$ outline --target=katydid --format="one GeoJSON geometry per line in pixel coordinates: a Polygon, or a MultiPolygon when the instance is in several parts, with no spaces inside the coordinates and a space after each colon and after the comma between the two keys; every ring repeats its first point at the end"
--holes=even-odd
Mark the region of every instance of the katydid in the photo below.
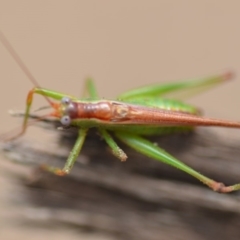
{"type": "Polygon", "coordinates": [[[227,73],[193,81],[171,84],[154,85],[133,90],[118,96],[116,100],[99,100],[96,89],[92,80],[88,79],[85,86],[87,94],[82,99],[63,93],[41,88],[31,73],[2,33],[0,31],[0,39],[2,43],[26,75],[35,86],[28,94],[22,130],[15,138],[23,135],[29,125],[28,121],[34,94],[42,95],[53,109],[47,116],[39,116],[39,120],[49,117],[53,117],[59,120],[63,127],[67,127],[72,126],[78,128],[78,136],[75,144],[67,160],[63,169],[47,166],[43,167],[47,170],[61,176],[68,174],[72,168],[80,152],[86,137],[87,133],[90,128],[96,128],[109,147],[111,148],[114,155],[122,161],[126,160],[127,156],[114,140],[110,133],[123,142],[140,153],[150,158],[163,162],[189,174],[198,179],[216,192],[225,193],[240,190],[240,183],[226,187],[223,183],[217,182],[201,174],[172,156],[159,147],[145,138],[147,136],[156,135],[160,135],[168,131],[179,131],[188,130],[195,126],[214,126],[234,128],[240,128],[240,122],[230,121],[201,117],[197,108],[179,101],[177,95],[183,90],[188,93],[209,88],[232,78],[232,73],[227,73]],[[174,99],[167,98],[170,93],[174,99]]]}

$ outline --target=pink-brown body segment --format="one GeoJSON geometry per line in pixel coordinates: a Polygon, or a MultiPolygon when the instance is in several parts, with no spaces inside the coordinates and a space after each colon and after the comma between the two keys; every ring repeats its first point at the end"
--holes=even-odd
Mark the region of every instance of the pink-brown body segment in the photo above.
{"type": "Polygon", "coordinates": [[[56,110],[52,115],[59,118],[63,115],[67,113],[72,120],[94,119],[105,122],[117,124],[132,125],[142,125],[175,126],[221,126],[233,128],[240,128],[240,122],[227,121],[203,117],[185,112],[168,110],[154,107],[149,107],[133,104],[107,100],[99,100],[101,101],[85,102],[72,101],[70,111],[60,105],[59,106],[55,106],[56,110]]]}

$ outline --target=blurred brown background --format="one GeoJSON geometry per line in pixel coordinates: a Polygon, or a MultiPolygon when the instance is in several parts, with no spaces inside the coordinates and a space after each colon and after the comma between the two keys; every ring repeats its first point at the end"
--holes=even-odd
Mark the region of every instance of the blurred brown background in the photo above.
{"type": "MultiPolygon", "coordinates": [[[[229,119],[240,119],[239,107],[240,71],[240,53],[239,49],[240,37],[240,2],[236,0],[227,1],[215,0],[189,1],[185,0],[177,1],[170,0],[142,1],[138,0],[126,1],[97,0],[89,1],[32,1],[0,0],[0,27],[16,50],[42,86],[51,89],[75,95],[80,95],[85,77],[90,75],[94,78],[100,94],[103,98],[112,98],[116,95],[129,89],[152,83],[195,78],[223,72],[227,70],[235,70],[237,77],[232,82],[194,98],[191,102],[201,107],[207,115],[229,119]]],[[[10,117],[6,112],[10,109],[23,110],[26,95],[32,84],[18,67],[4,47],[0,43],[0,103],[1,119],[0,132],[4,132],[18,126],[19,121],[10,117]]],[[[1,239],[15,239],[13,234],[6,226],[0,232],[1,239]]],[[[50,238],[55,240],[54,233],[50,232],[50,238]]],[[[72,239],[68,233],[64,238],[72,239]]],[[[45,100],[36,100],[41,103],[45,104],[45,100]]],[[[225,134],[231,133],[224,130],[225,134]]]]}

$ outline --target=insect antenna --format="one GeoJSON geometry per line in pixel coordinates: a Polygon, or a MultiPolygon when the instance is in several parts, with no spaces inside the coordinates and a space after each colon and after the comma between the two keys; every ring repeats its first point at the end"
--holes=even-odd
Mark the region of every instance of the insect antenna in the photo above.
{"type": "MultiPolygon", "coordinates": [[[[19,56],[8,40],[5,36],[1,30],[0,31],[0,40],[10,54],[18,65],[22,70],[28,78],[33,84],[36,87],[41,88],[36,79],[27,67],[23,61],[19,56]]],[[[52,101],[47,97],[45,96],[43,96],[46,100],[51,106],[53,105],[52,101]]]]}
{"type": "Polygon", "coordinates": [[[44,106],[42,107],[37,108],[39,109],[34,110],[34,112],[36,112],[47,109],[52,108],[49,106],[44,106]]]}

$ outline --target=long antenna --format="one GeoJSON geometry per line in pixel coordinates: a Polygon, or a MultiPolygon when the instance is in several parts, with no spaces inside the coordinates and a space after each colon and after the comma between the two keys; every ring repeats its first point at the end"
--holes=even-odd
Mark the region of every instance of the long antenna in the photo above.
{"type": "MultiPolygon", "coordinates": [[[[13,58],[18,65],[29,79],[33,84],[35,86],[39,88],[41,88],[37,81],[33,75],[27,67],[23,61],[19,56],[10,43],[5,36],[1,30],[0,31],[0,40],[5,47],[13,58]]],[[[52,103],[48,97],[44,96],[46,100],[47,100],[50,105],[52,105],[52,103]]]]}

